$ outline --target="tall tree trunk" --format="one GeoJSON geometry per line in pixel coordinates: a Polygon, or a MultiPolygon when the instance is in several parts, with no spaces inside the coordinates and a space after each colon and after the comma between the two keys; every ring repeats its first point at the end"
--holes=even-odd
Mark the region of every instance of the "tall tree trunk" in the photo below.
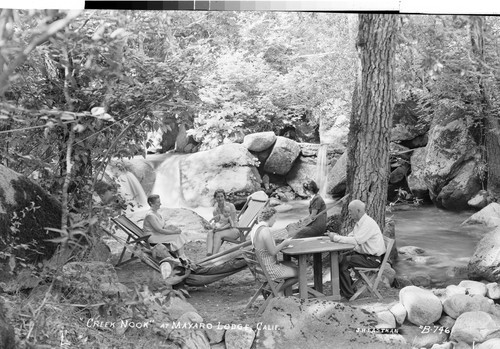
{"type": "Polygon", "coordinates": [[[484,18],[479,16],[470,16],[470,30],[472,51],[475,59],[475,66],[478,78],[481,105],[480,112],[481,122],[484,128],[484,143],[485,147],[488,173],[487,182],[487,188],[490,195],[497,199],[500,199],[500,128],[499,117],[492,109],[492,101],[497,99],[491,97],[493,93],[490,83],[489,77],[495,73],[485,64],[484,49],[484,39],[485,29],[484,18]]]}
{"type": "Polygon", "coordinates": [[[390,131],[394,103],[394,74],[395,36],[399,21],[395,15],[361,14],[359,18],[358,34],[356,44],[359,60],[358,73],[353,98],[353,102],[348,139],[347,192],[350,196],[342,211],[342,233],[348,233],[352,227],[353,222],[348,218],[347,203],[354,199],[359,199],[366,203],[367,213],[374,218],[382,229],[385,225],[385,210],[387,197],[389,170],[389,149],[390,131]]]}

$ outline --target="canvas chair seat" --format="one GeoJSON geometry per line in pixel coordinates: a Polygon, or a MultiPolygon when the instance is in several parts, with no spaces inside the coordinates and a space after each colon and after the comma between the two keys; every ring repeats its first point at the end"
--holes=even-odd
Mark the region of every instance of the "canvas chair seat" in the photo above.
{"type": "Polygon", "coordinates": [[[353,270],[356,275],[358,279],[355,284],[356,286],[360,286],[354,295],[349,299],[352,301],[358,298],[364,291],[368,289],[371,293],[380,299],[384,298],[383,297],[378,290],[378,287],[382,278],[384,269],[389,264],[388,262],[391,251],[394,244],[394,240],[384,236],[384,240],[386,247],[386,252],[382,261],[378,268],[374,268],[354,267],[353,270]]]}
{"type": "Polygon", "coordinates": [[[273,280],[265,268],[263,268],[259,258],[253,249],[250,250],[247,249],[241,250],[243,257],[256,281],[260,283],[260,286],[246,305],[245,309],[249,308],[259,296],[261,292],[265,299],[264,303],[258,308],[257,315],[261,314],[267,307],[271,299],[279,296],[279,290],[283,287],[285,280],[283,279],[279,279],[273,280]]]}
{"type": "MultiPolygon", "coordinates": [[[[260,315],[267,307],[271,299],[279,296],[279,291],[285,286],[286,279],[272,279],[271,277],[261,262],[254,249],[244,249],[240,249],[244,259],[248,267],[255,279],[260,285],[257,290],[246,305],[245,309],[249,308],[262,293],[264,299],[264,303],[259,308],[256,315],[260,315]]],[[[325,295],[309,287],[306,289],[310,295],[314,297],[321,297],[325,295]]],[[[292,296],[291,286],[283,290],[286,296],[292,296]]]]}
{"type": "Polygon", "coordinates": [[[246,202],[239,214],[237,220],[237,226],[234,228],[238,229],[239,234],[238,238],[233,239],[226,237],[222,239],[223,243],[225,241],[238,244],[245,242],[260,213],[269,203],[269,199],[267,195],[263,191],[259,191],[252,194],[248,197],[246,202]]]}
{"type": "Polygon", "coordinates": [[[150,235],[145,234],[141,228],[124,215],[112,219],[112,222],[127,235],[127,239],[124,243],[125,245],[122,250],[118,261],[114,266],[121,266],[134,260],[139,259],[144,263],[155,270],[161,272],[160,264],[153,258],[153,249],[148,240],[149,240],[150,235]],[[130,257],[125,259],[126,250],[132,250],[130,257]]]}

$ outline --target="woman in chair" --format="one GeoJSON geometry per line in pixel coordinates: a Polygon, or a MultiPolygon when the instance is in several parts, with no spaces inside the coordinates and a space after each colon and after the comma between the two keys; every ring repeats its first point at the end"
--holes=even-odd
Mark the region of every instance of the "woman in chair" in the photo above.
{"type": "MultiPolygon", "coordinates": [[[[235,239],[239,237],[239,231],[233,226],[228,227],[224,225],[223,227],[215,228],[207,233],[207,256],[211,256],[213,254],[217,254],[222,244],[222,239],[226,237],[228,238],[235,239]]],[[[213,213],[214,218],[218,216],[223,216],[224,212],[225,211],[229,210],[230,214],[230,219],[232,224],[236,224],[237,220],[236,209],[234,205],[226,201],[226,195],[224,189],[217,189],[214,193],[214,198],[216,202],[213,213]]]]}
{"type": "Polygon", "coordinates": [[[292,238],[303,238],[319,236],[323,236],[326,230],[327,218],[326,205],[323,199],[319,194],[319,189],[315,181],[311,180],[303,184],[304,189],[307,195],[311,196],[311,200],[309,206],[309,215],[303,220],[311,220],[312,222],[307,225],[299,230],[292,238]]]}
{"type": "Polygon", "coordinates": [[[274,238],[269,228],[273,226],[276,221],[276,210],[270,207],[264,209],[259,216],[259,222],[253,229],[251,233],[251,239],[257,256],[262,264],[261,267],[266,269],[272,279],[285,279],[285,283],[279,291],[280,295],[283,295],[284,290],[298,281],[298,268],[292,261],[279,262],[277,256],[277,255],[281,250],[290,245],[291,238],[286,239],[278,245],[275,244],[274,238]]]}
{"type": "Polygon", "coordinates": [[[161,215],[158,211],[161,205],[161,203],[159,195],[150,195],[147,200],[151,208],[147,213],[144,219],[143,230],[146,235],[151,235],[148,241],[152,246],[161,243],[167,245],[170,251],[177,253],[179,257],[187,260],[184,251],[184,244],[187,242],[179,228],[166,225],[161,215]]]}

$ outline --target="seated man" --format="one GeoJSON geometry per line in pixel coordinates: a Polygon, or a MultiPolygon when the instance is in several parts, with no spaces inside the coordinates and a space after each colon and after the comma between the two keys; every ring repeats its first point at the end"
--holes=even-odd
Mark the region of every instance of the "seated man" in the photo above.
{"type": "Polygon", "coordinates": [[[377,223],[365,213],[365,204],[359,200],[354,200],[348,205],[349,214],[356,222],[352,232],[347,236],[343,236],[333,233],[329,233],[330,241],[351,244],[355,245],[354,251],[349,252],[341,256],[339,262],[340,291],[341,295],[349,299],[356,293],[353,289],[349,268],[358,267],[375,268],[379,267],[384,257],[386,251],[384,239],[380,229],[377,223]]]}

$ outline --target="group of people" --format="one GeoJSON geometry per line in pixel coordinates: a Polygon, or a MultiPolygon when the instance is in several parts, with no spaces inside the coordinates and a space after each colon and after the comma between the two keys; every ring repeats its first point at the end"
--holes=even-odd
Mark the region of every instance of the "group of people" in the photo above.
{"type": "MultiPolygon", "coordinates": [[[[379,266],[386,252],[383,236],[379,227],[373,219],[366,214],[365,204],[359,200],[353,200],[349,205],[349,213],[356,223],[351,233],[346,236],[326,232],[327,217],[325,200],[319,195],[319,188],[313,180],[304,183],[304,190],[311,198],[309,206],[309,215],[302,220],[305,224],[291,237],[287,238],[277,245],[270,229],[276,221],[277,211],[271,207],[267,207],[262,210],[258,218],[258,223],[253,228],[250,234],[253,246],[257,254],[272,278],[286,280],[280,292],[298,281],[298,268],[292,261],[280,262],[277,257],[279,252],[290,245],[293,239],[318,236],[328,235],[333,242],[345,243],[355,245],[354,250],[341,255],[339,262],[340,282],[340,291],[342,296],[348,299],[352,297],[355,292],[349,270],[354,267],[361,267],[374,268],[379,266]]],[[[237,215],[235,205],[227,201],[226,193],[221,188],[214,192],[214,202],[213,217],[210,221],[211,227],[207,234],[207,257],[218,253],[224,238],[239,238],[239,232],[237,228],[237,215]]],[[[179,229],[172,226],[165,225],[165,221],[158,211],[161,205],[160,196],[152,195],[147,198],[151,208],[146,215],[143,228],[144,232],[151,236],[149,240],[150,244],[166,244],[170,250],[181,258],[185,258],[184,247],[186,240],[179,229]]]]}
{"type": "MultiPolygon", "coordinates": [[[[351,244],[355,246],[353,250],[346,253],[341,254],[339,262],[340,293],[342,297],[348,300],[354,295],[355,291],[350,273],[350,268],[357,267],[375,268],[380,266],[386,252],[385,242],[381,231],[375,220],[366,214],[365,204],[359,200],[352,200],[348,206],[349,214],[356,223],[352,231],[346,236],[333,233],[326,233],[332,242],[351,244]]],[[[276,220],[276,210],[272,208],[264,208],[259,217],[259,222],[254,228],[251,234],[252,243],[256,253],[273,279],[282,279],[286,280],[280,292],[297,282],[298,274],[298,267],[290,261],[280,262],[277,257],[279,252],[290,245],[292,241],[291,237],[276,245],[275,240],[270,230],[276,220]]],[[[306,185],[313,196],[309,208],[310,216],[317,219],[326,210],[322,207],[326,204],[317,194],[317,187],[313,181],[306,185]]],[[[318,230],[326,224],[326,217],[323,224],[323,219],[314,225],[317,220],[303,229],[293,238],[315,236],[318,230]]]]}

